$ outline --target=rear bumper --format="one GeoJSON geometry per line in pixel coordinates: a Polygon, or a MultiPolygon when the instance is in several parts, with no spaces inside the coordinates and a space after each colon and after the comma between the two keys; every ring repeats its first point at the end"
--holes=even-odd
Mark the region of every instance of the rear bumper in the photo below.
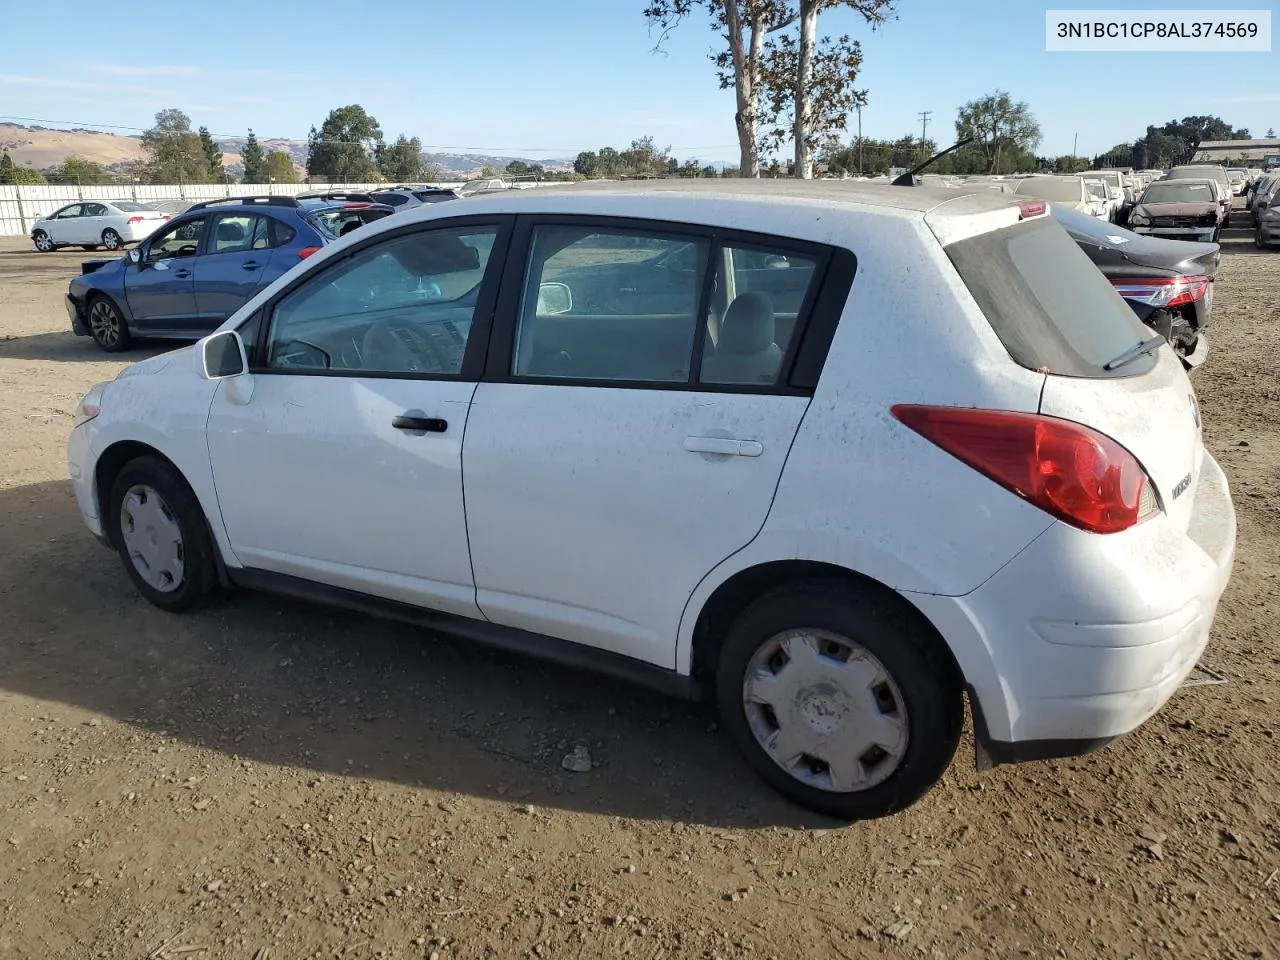
{"type": "Polygon", "coordinates": [[[1236,522],[1226,479],[1217,463],[1205,454],[1189,529],[1180,531],[1163,514],[1120,534],[1099,536],[1056,523],[982,587],[963,597],[908,595],[948,640],[970,686],[981,765],[1080,754],[1135,729],[1160,709],[1196,665],[1206,645],[1218,602],[1228,582],[1235,552],[1236,522]]]}

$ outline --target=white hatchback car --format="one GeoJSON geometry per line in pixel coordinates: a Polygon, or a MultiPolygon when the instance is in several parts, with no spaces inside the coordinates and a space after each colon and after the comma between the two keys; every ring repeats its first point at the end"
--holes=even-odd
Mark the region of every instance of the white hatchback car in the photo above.
{"type": "Polygon", "coordinates": [[[80,246],[87,250],[96,249],[100,246],[112,251],[119,250],[124,244],[142,241],[170,219],[170,215],[148,206],[130,201],[119,200],[115,201],[82,201],[64,206],[33,224],[30,237],[39,252],[50,252],[62,246],[80,246]]]}
{"type": "Polygon", "coordinates": [[[503,192],[390,217],[324,249],[275,282],[198,345],[141,362],[83,398],[69,445],[69,470],[87,527],[117,551],[141,594],[168,611],[191,609],[228,587],[256,588],[419,620],[479,640],[647,682],[671,692],[714,692],[726,729],[758,774],[795,802],[842,819],[883,815],[910,805],[943,775],[959,742],[968,691],[981,765],[1081,753],[1138,727],[1174,692],[1199,659],[1233,561],[1236,522],[1225,475],[1203,446],[1196,397],[1176,355],[1146,329],[1044,207],[988,192],[829,183],[725,181],[709,185],[666,182],[503,192]]]}

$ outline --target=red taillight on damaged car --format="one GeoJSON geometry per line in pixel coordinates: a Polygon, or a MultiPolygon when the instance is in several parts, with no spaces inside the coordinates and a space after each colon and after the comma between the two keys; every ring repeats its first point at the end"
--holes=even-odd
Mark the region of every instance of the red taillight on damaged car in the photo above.
{"type": "Polygon", "coordinates": [[[298,255],[300,259],[306,259],[315,253],[319,252],[322,248],[319,246],[309,246],[298,249],[298,255]]]}
{"type": "Polygon", "coordinates": [[[1122,297],[1156,307],[1172,308],[1185,305],[1205,298],[1211,281],[1209,277],[1202,275],[1148,278],[1113,278],[1111,282],[1122,297]]]}
{"type": "Polygon", "coordinates": [[[1114,533],[1130,528],[1160,509],[1149,479],[1135,456],[1111,438],[1075,422],[1043,416],[1006,411],[899,404],[890,410],[895,418],[964,463],[1047,512],[1072,525],[1095,533],[1114,533]]]}
{"type": "Polygon", "coordinates": [[[146,218],[139,216],[135,216],[128,218],[127,223],[129,225],[131,225],[143,222],[146,218]]]}

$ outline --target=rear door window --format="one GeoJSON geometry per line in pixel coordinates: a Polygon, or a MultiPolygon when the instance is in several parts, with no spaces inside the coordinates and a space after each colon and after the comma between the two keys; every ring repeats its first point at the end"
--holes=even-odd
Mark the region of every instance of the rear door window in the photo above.
{"type": "Polygon", "coordinates": [[[1149,371],[1157,361],[1152,353],[1111,371],[1103,369],[1107,363],[1153,335],[1059,224],[1047,216],[959,241],[944,249],[1012,358],[1027,369],[1043,369],[1057,375],[1097,378],[1132,376],[1149,371]]]}

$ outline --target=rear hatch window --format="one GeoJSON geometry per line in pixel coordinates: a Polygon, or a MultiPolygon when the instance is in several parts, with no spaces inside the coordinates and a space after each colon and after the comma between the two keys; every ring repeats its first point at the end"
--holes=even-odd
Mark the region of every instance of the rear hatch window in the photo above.
{"type": "Polygon", "coordinates": [[[1109,371],[1104,366],[1152,335],[1065,230],[1050,217],[1045,216],[950,243],[944,249],[1011,357],[1024,367],[1063,376],[1106,378],[1135,376],[1149,371],[1157,362],[1150,353],[1109,371]]]}

